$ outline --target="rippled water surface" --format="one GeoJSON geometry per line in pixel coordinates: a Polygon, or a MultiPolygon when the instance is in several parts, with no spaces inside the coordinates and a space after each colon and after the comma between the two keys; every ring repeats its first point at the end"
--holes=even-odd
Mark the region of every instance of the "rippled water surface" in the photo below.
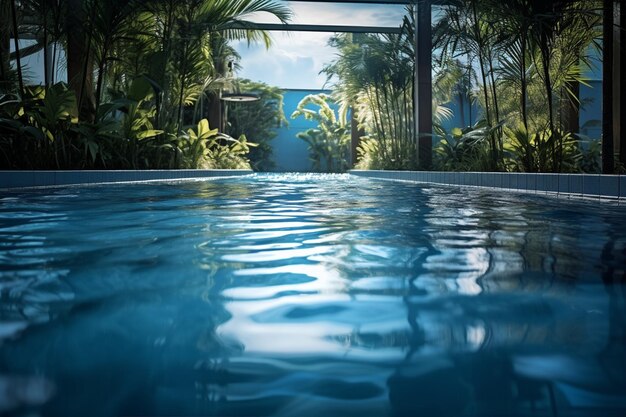
{"type": "Polygon", "coordinates": [[[0,193],[0,412],[15,416],[560,416],[626,416],[626,208],[614,204],[365,179],[342,175],[256,175],[242,178],[178,183],[93,186],[0,193]]]}

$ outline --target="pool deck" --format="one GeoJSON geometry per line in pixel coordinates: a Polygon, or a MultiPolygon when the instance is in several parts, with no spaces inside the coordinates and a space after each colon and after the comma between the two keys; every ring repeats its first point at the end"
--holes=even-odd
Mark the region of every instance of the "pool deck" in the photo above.
{"type": "Polygon", "coordinates": [[[252,174],[252,170],[109,170],[95,170],[91,171],[0,171],[0,189],[47,187],[51,187],[71,185],[84,185],[106,183],[143,182],[152,181],[187,180],[207,178],[228,177],[252,174]]]}
{"type": "Polygon", "coordinates": [[[580,197],[626,201],[626,175],[574,174],[522,173],[461,172],[411,171],[401,171],[351,170],[350,173],[357,176],[380,179],[408,181],[415,182],[509,190],[528,193],[552,195],[567,197],[580,197]]]}

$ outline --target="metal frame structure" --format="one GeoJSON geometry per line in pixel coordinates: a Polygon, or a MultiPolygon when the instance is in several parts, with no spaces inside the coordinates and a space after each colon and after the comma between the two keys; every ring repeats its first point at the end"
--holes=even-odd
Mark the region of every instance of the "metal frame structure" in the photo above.
{"type": "MultiPolygon", "coordinates": [[[[610,45],[617,44],[615,57],[612,52],[604,54],[603,59],[610,65],[603,65],[603,107],[611,110],[604,112],[602,133],[603,155],[603,172],[608,174],[614,172],[614,162],[613,157],[615,150],[619,149],[619,162],[626,166],[626,129],[621,129],[621,122],[626,114],[626,106],[624,102],[626,83],[621,75],[624,71],[626,35],[624,28],[624,0],[604,0],[604,43],[610,45]],[[613,23],[614,16],[619,19],[616,26],[622,30],[615,30],[613,23]],[[617,94],[612,90],[615,82],[619,90],[617,94]]],[[[397,5],[408,5],[412,4],[416,6],[415,51],[415,94],[414,98],[416,143],[420,167],[429,170],[432,166],[432,37],[432,6],[436,4],[445,4],[449,0],[286,0],[292,2],[397,5]]],[[[370,33],[399,33],[397,28],[349,26],[301,25],[270,25],[262,29],[267,30],[370,33]]]]}
{"type": "MultiPolygon", "coordinates": [[[[420,166],[424,169],[430,169],[432,162],[432,41],[431,27],[432,23],[431,5],[446,0],[285,0],[291,2],[363,4],[361,5],[415,5],[417,13],[415,17],[417,22],[415,42],[415,93],[414,98],[416,145],[420,166]]],[[[333,25],[279,24],[263,23],[247,23],[231,27],[240,29],[255,30],[295,32],[361,33],[374,33],[397,34],[401,33],[401,26],[393,27],[373,26],[333,25]]],[[[22,35],[21,39],[28,39],[29,35],[22,35]]],[[[352,148],[356,148],[354,142],[352,148]]],[[[46,73],[46,77],[51,75],[46,73]]]]}
{"type": "MultiPolygon", "coordinates": [[[[287,0],[291,2],[367,4],[390,5],[408,5],[412,4],[416,6],[415,51],[415,70],[414,119],[416,135],[415,139],[419,164],[422,169],[430,169],[432,165],[432,30],[432,5],[437,0],[316,0],[287,0]]],[[[320,32],[369,33],[400,33],[400,27],[351,26],[331,25],[274,24],[259,24],[246,24],[245,28],[272,31],[303,32],[320,32]]],[[[353,135],[352,149],[356,147],[355,142],[357,135],[353,135]]]]}
{"type": "Polygon", "coordinates": [[[257,23],[247,23],[244,25],[235,26],[235,28],[260,30],[267,31],[305,32],[334,32],[357,33],[382,33],[399,34],[401,31],[399,27],[385,27],[363,26],[324,25],[289,24],[257,23]]]}

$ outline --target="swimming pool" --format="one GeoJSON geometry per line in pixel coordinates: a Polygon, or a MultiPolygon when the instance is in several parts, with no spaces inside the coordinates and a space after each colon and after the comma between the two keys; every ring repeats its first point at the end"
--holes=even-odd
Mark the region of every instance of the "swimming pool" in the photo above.
{"type": "Polygon", "coordinates": [[[0,415],[135,416],[537,416],[626,415],[626,208],[611,203],[568,200],[495,191],[367,179],[347,175],[261,174],[237,178],[151,184],[106,185],[3,192],[0,198],[0,415]]]}

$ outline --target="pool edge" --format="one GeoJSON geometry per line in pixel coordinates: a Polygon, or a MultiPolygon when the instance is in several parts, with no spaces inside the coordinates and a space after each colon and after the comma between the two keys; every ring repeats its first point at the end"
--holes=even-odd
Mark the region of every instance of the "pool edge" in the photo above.
{"type": "Polygon", "coordinates": [[[578,198],[626,202],[626,175],[579,174],[523,173],[475,172],[407,171],[357,170],[350,170],[349,173],[356,176],[376,179],[445,185],[486,189],[494,189],[566,198],[578,198]]]}
{"type": "Polygon", "coordinates": [[[225,170],[215,169],[213,170],[121,170],[65,171],[0,171],[0,190],[59,187],[66,186],[124,183],[137,183],[167,181],[178,181],[241,176],[253,174],[253,170],[225,170]]]}

